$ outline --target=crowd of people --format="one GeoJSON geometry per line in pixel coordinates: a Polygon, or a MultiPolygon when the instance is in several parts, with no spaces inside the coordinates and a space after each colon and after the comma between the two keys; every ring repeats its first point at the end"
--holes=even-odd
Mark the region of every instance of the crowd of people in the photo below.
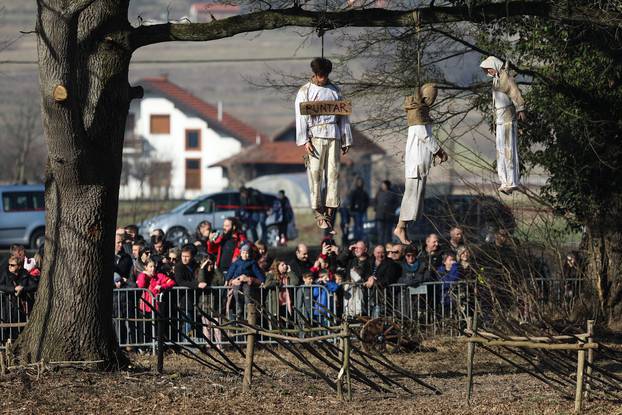
{"type": "MultiPolygon", "coordinates": [[[[494,273],[491,261],[486,262],[481,255],[476,266],[470,245],[465,242],[463,229],[457,226],[443,237],[436,234],[428,235],[421,247],[390,242],[371,247],[362,239],[351,244],[339,246],[330,235],[321,240],[317,256],[311,256],[309,247],[304,244],[297,245],[294,258],[275,258],[262,240],[253,243],[248,239],[236,217],[224,219],[222,230],[215,230],[209,221],[200,222],[190,243],[180,247],[165,239],[164,232],[156,229],[145,241],[134,224],[116,230],[112,284],[117,289],[143,288],[142,299],[117,296],[117,308],[126,310],[122,317],[143,317],[158,311],[158,302],[154,300],[175,287],[184,287],[193,294],[176,295],[173,308],[167,303],[167,311],[176,308],[195,317],[181,316],[179,321],[196,318],[195,306],[202,292],[215,292],[214,287],[227,287],[218,291],[224,298],[209,300],[212,307],[231,318],[242,318],[245,306],[251,299],[263,301],[272,312],[293,315],[297,310],[312,320],[327,315],[328,293],[334,298],[333,314],[353,316],[369,313],[370,308],[376,306],[369,296],[369,292],[396,284],[414,287],[430,282],[439,282],[435,294],[440,304],[450,304],[452,286],[459,281],[475,281],[484,267],[488,275],[494,273]]],[[[2,266],[0,277],[0,292],[13,294],[1,302],[3,321],[18,321],[18,315],[27,316],[32,308],[41,270],[41,254],[27,259],[23,246],[14,245],[2,266]]],[[[488,257],[497,259],[511,256],[510,234],[500,229],[486,250],[488,257]]],[[[576,277],[578,270],[575,256],[570,256],[562,271],[570,277],[576,277]]],[[[188,324],[182,324],[180,330],[189,333],[188,324]]],[[[126,340],[127,333],[121,333],[122,340],[126,340]]],[[[134,329],[126,326],[122,331],[134,329]]]]}
{"type": "MultiPolygon", "coordinates": [[[[233,318],[242,318],[245,305],[252,299],[265,301],[269,309],[276,313],[294,314],[294,306],[311,320],[325,315],[328,305],[327,294],[332,294],[337,300],[332,311],[338,315],[346,314],[350,316],[365,314],[365,309],[374,306],[366,293],[377,288],[381,290],[395,284],[417,286],[427,282],[442,282],[441,302],[450,302],[450,288],[454,282],[474,279],[476,269],[472,264],[470,250],[464,243],[463,230],[458,227],[452,228],[445,244],[437,234],[429,234],[420,250],[416,246],[390,242],[370,247],[363,239],[341,248],[330,235],[321,240],[319,254],[312,259],[309,248],[304,244],[297,245],[293,259],[274,258],[262,241],[251,243],[240,230],[237,218],[225,219],[222,232],[215,231],[207,220],[198,226],[194,241],[180,248],[169,246],[160,231],[153,232],[150,241],[143,241],[133,227],[120,228],[116,237],[114,285],[118,288],[146,288],[141,311],[147,313],[154,298],[174,286],[200,291],[222,286],[228,287],[220,312],[233,318]],[[260,299],[259,288],[263,288],[265,298],[260,299]],[[310,289],[294,289],[306,286],[310,289]]],[[[187,302],[196,302],[197,295],[176,296],[175,306],[191,315],[192,309],[187,302]]]]}

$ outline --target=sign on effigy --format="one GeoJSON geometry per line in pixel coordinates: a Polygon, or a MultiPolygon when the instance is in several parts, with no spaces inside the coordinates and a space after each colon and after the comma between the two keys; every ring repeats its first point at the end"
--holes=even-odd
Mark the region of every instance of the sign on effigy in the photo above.
{"type": "Polygon", "coordinates": [[[309,115],[313,116],[324,115],[352,115],[352,103],[348,100],[340,100],[338,101],[309,101],[300,103],[300,111],[301,115],[309,115]]]}

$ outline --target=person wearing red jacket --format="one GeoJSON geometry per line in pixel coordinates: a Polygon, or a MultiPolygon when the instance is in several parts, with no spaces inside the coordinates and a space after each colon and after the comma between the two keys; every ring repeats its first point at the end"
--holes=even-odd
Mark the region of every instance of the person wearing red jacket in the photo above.
{"type": "MultiPolygon", "coordinates": [[[[168,290],[172,289],[175,285],[175,281],[164,274],[156,272],[156,264],[154,260],[149,259],[146,264],[143,272],[138,275],[137,280],[137,286],[140,288],[146,288],[149,290],[144,292],[139,307],[142,312],[146,314],[152,311],[151,307],[154,297],[168,290]]],[[[155,301],[155,310],[158,311],[158,303],[155,301]]]]}
{"type": "Polygon", "coordinates": [[[207,249],[209,253],[216,252],[216,265],[219,270],[226,274],[231,265],[240,256],[240,248],[247,239],[245,235],[238,230],[237,220],[231,217],[224,220],[223,225],[223,233],[212,240],[208,241],[207,249]]]}

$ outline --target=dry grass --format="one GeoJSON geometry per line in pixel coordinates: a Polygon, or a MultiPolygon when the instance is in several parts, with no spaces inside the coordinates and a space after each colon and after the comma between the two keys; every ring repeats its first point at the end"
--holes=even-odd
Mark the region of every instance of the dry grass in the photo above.
{"type": "MultiPolygon", "coordinates": [[[[165,374],[161,376],[154,373],[155,362],[152,356],[135,356],[136,364],[145,370],[116,373],[98,373],[66,369],[46,373],[39,381],[25,374],[12,374],[0,379],[3,397],[0,401],[0,413],[210,413],[286,413],[315,414],[338,413],[505,414],[560,414],[571,413],[574,405],[573,401],[560,398],[557,393],[531,377],[521,374],[486,352],[478,351],[475,364],[475,387],[472,405],[468,406],[465,401],[465,344],[454,340],[433,343],[436,352],[395,355],[390,358],[417,373],[426,381],[440,388],[443,392],[439,397],[411,382],[401,380],[416,393],[412,396],[404,393],[380,394],[355,384],[353,402],[341,402],[321,380],[308,378],[286,367],[264,352],[257,353],[257,360],[260,366],[268,370],[268,376],[256,374],[252,394],[242,394],[240,378],[217,374],[177,355],[166,355],[165,374]]],[[[619,413],[619,406],[611,402],[595,400],[586,404],[586,414],[608,414],[619,413]]]]}

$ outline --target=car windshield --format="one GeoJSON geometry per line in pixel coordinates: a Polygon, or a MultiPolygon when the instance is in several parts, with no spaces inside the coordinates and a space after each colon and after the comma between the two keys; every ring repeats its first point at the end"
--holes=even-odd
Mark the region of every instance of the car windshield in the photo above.
{"type": "Polygon", "coordinates": [[[176,213],[184,211],[187,208],[195,202],[199,200],[201,198],[197,198],[197,199],[186,201],[182,203],[170,211],[173,213],[176,213]]]}

